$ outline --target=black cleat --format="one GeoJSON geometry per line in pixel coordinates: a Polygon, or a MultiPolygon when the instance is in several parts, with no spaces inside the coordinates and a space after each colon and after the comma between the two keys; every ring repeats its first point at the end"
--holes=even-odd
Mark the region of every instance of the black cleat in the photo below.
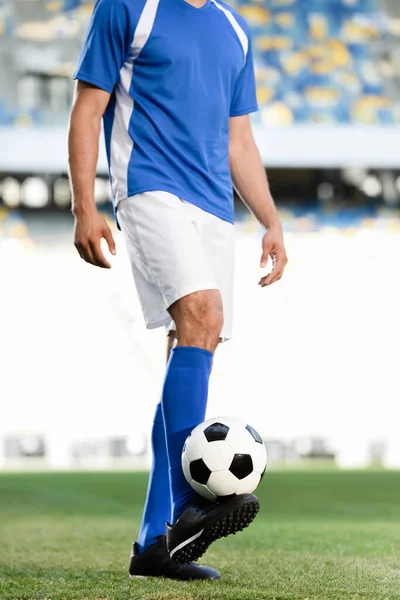
{"type": "Polygon", "coordinates": [[[237,533],[251,524],[259,510],[259,501],[253,494],[241,494],[218,500],[217,502],[211,502],[200,497],[191,503],[183,512],[179,519],[172,526],[167,524],[167,545],[171,558],[178,563],[183,564],[190,563],[202,556],[211,543],[222,537],[237,533]]]}
{"type": "Polygon", "coordinates": [[[166,537],[163,535],[158,537],[158,541],[141,554],[140,555],[138,546],[135,541],[130,559],[129,570],[130,578],[161,577],[182,580],[213,579],[219,579],[220,575],[217,571],[209,567],[199,565],[189,564],[182,565],[177,563],[170,558],[166,545],[166,537]]]}

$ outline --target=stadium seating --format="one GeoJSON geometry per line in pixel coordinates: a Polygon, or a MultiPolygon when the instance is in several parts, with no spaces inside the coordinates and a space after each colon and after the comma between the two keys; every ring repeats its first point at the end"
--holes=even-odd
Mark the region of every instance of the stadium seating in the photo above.
{"type": "Polygon", "coordinates": [[[266,125],[289,125],[295,123],[331,124],[340,123],[377,124],[396,124],[396,113],[393,103],[386,95],[371,48],[374,41],[384,38],[386,30],[386,22],[383,14],[378,11],[374,0],[265,0],[239,0],[236,7],[249,23],[253,33],[253,46],[260,107],[259,121],[266,125]]]}
{"type": "MultiPolygon", "coordinates": [[[[388,17],[378,9],[378,1],[371,0],[233,0],[234,7],[244,16],[251,27],[260,112],[254,117],[255,121],[266,126],[286,126],[294,124],[327,124],[391,125],[400,124],[400,106],[392,90],[388,92],[374,47],[388,36],[388,17]]],[[[74,20],[81,25],[76,28],[76,54],[78,54],[82,30],[89,18],[91,3],[84,0],[48,0],[41,3],[48,15],[54,19],[54,13],[63,14],[69,21],[74,20]]],[[[10,0],[0,0],[0,37],[13,35],[14,23],[10,0]]],[[[0,99],[0,125],[24,121],[19,112],[0,99]]],[[[39,106],[26,120],[36,122],[42,119],[39,106]]],[[[400,80],[399,63],[391,65],[392,73],[400,80]]],[[[57,32],[66,31],[70,37],[71,28],[62,28],[57,20],[57,32]]]]}

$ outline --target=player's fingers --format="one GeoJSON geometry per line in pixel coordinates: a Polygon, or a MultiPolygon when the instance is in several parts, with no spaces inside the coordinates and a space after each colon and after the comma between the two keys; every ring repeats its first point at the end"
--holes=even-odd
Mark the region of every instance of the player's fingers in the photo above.
{"type": "Polygon", "coordinates": [[[88,243],[81,242],[77,241],[76,243],[75,241],[75,246],[81,258],[86,262],[90,264],[94,264],[93,259],[92,253],[88,243]]]}
{"type": "Polygon", "coordinates": [[[109,250],[112,255],[116,255],[116,247],[114,239],[110,227],[106,226],[103,231],[103,236],[105,239],[108,245],[109,250]]]}
{"type": "Polygon", "coordinates": [[[83,245],[79,242],[75,242],[74,244],[76,249],[79,254],[79,256],[83,259],[84,259],[83,250],[83,245]]]}
{"type": "Polygon", "coordinates": [[[272,271],[269,276],[268,285],[269,285],[276,282],[277,281],[282,277],[285,267],[287,263],[287,258],[285,253],[283,253],[279,255],[276,255],[276,260],[275,265],[272,271]]]}
{"type": "Polygon", "coordinates": [[[275,263],[272,272],[268,275],[260,279],[259,284],[262,288],[263,287],[270,285],[281,279],[286,265],[288,261],[287,257],[285,252],[284,252],[278,256],[275,256],[275,263]]]}
{"type": "Polygon", "coordinates": [[[261,258],[260,263],[260,267],[264,269],[267,265],[269,257],[272,251],[272,245],[268,244],[264,244],[261,258]]]}
{"type": "Polygon", "coordinates": [[[92,254],[93,260],[93,264],[99,267],[108,269],[112,267],[106,259],[101,249],[100,243],[100,239],[95,240],[89,240],[89,246],[92,254]]]}

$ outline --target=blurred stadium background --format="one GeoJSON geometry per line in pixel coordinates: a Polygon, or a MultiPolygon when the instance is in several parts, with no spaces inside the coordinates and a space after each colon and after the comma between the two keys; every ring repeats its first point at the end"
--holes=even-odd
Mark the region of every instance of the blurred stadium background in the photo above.
{"type": "MultiPolygon", "coordinates": [[[[398,367],[397,346],[400,338],[398,257],[400,248],[400,5],[398,0],[246,0],[234,3],[252,27],[260,112],[253,118],[254,130],[284,224],[290,261],[285,280],[262,292],[258,287],[261,228],[237,203],[237,256],[235,340],[217,350],[208,415],[234,414],[253,424],[264,435],[272,463],[299,464],[303,461],[323,460],[345,466],[383,465],[400,468],[398,367]]],[[[0,468],[128,468],[148,466],[150,420],[160,392],[165,351],[163,331],[145,332],[122,241],[117,232],[118,255],[110,272],[93,269],[79,260],[72,245],[72,223],[67,175],[66,130],[73,89],[72,76],[93,5],[79,0],[0,0],[0,468]]],[[[95,193],[100,209],[112,219],[105,153],[101,150],[95,193]]]]}

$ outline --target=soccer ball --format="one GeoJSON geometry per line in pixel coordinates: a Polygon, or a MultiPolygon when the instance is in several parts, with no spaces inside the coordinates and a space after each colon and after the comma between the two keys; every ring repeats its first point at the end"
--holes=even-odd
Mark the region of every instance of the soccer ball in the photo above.
{"type": "Polygon", "coordinates": [[[191,433],[185,443],[182,454],[182,467],[186,479],[195,491],[211,501],[219,497],[235,494],[250,493],[255,490],[264,474],[267,462],[267,455],[265,446],[261,437],[254,428],[238,419],[229,417],[218,417],[206,421],[197,426],[191,433]]]}

